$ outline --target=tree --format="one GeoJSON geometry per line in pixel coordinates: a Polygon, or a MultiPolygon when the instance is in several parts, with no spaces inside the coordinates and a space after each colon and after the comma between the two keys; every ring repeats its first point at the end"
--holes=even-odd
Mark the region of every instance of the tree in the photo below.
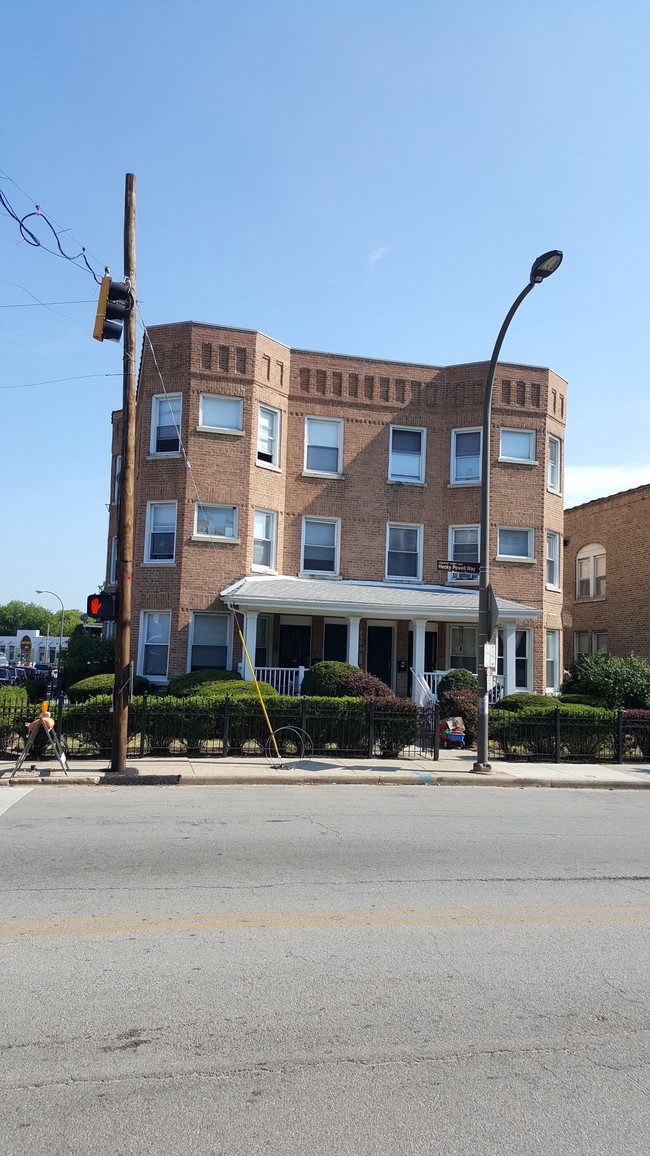
{"type": "Polygon", "coordinates": [[[114,671],[115,658],[113,641],[104,639],[85,633],[82,626],[78,626],[72,634],[67,649],[64,653],[63,672],[63,681],[65,689],[82,680],[95,675],[114,671]]]}
{"type": "Polygon", "coordinates": [[[49,610],[34,603],[29,603],[18,600],[13,600],[0,606],[0,635],[14,635],[23,630],[39,630],[46,634],[51,615],[49,610]]]}

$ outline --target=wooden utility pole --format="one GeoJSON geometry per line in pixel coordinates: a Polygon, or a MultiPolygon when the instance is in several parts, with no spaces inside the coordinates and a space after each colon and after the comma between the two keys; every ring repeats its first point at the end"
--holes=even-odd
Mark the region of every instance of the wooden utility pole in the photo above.
{"type": "Polygon", "coordinates": [[[135,482],[136,378],[136,252],[135,248],[136,180],[134,174],[126,174],[124,226],[124,279],[131,292],[131,307],[125,315],[123,357],[122,460],[118,515],[116,624],[115,643],[115,682],[113,700],[113,716],[111,772],[125,772],[128,728],[128,711],[131,694],[131,627],[134,542],[135,482]]]}

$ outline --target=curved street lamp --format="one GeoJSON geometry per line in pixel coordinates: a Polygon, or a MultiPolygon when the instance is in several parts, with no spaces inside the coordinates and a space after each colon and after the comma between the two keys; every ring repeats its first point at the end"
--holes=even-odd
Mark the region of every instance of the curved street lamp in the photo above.
{"type": "Polygon", "coordinates": [[[58,676],[58,684],[61,685],[61,660],[62,644],[64,629],[64,606],[63,601],[59,595],[51,591],[38,589],[36,593],[41,594],[45,593],[54,597],[60,602],[61,606],[60,631],[59,642],[59,648],[57,660],[58,676]]]}
{"type": "Polygon", "coordinates": [[[488,774],[493,769],[489,763],[488,740],[489,703],[487,656],[486,649],[496,624],[491,618],[491,605],[493,596],[489,581],[490,485],[490,447],[492,395],[497,361],[508,327],[518,307],[535,286],[554,273],[562,262],[563,252],[556,250],[544,253],[536,259],[532,266],[528,283],[513,303],[499,331],[486,376],[483,413],[481,471],[480,551],[479,606],[478,635],[478,713],[477,758],[472,768],[473,773],[488,774]]]}

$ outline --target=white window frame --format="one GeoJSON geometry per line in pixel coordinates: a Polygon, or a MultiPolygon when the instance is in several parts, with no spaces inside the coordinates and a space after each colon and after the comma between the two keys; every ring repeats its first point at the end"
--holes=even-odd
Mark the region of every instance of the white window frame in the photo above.
{"type": "Polygon", "coordinates": [[[546,693],[557,694],[560,688],[561,679],[560,672],[560,631],[557,629],[547,629],[545,633],[545,671],[546,693]],[[551,662],[554,667],[554,678],[549,681],[549,665],[551,662]]]}
{"type": "Polygon", "coordinates": [[[234,542],[238,541],[238,526],[239,514],[238,507],[227,504],[206,502],[195,502],[193,536],[200,541],[209,541],[234,542]],[[200,511],[207,511],[209,510],[217,510],[232,511],[233,519],[233,530],[232,534],[214,534],[204,533],[199,530],[199,521],[200,511]]]}
{"type": "Polygon", "coordinates": [[[140,616],[138,643],[138,673],[147,678],[150,682],[159,683],[166,683],[168,679],[170,645],[171,631],[171,610],[159,610],[141,611],[140,616]],[[167,641],[158,645],[164,645],[167,651],[165,673],[152,674],[145,671],[147,642],[146,635],[147,631],[146,626],[148,619],[156,617],[167,617],[167,641]]]}
{"type": "Polygon", "coordinates": [[[189,674],[192,670],[192,654],[194,646],[195,621],[197,616],[226,620],[226,661],[224,667],[196,668],[199,669],[231,670],[232,661],[233,624],[232,615],[225,613],[219,613],[213,614],[208,611],[195,610],[190,613],[190,625],[188,641],[187,668],[189,674]]]}
{"type": "Polygon", "coordinates": [[[243,435],[243,398],[241,397],[224,394],[201,393],[199,403],[199,430],[239,436],[243,435]],[[226,405],[234,406],[238,413],[236,424],[213,424],[205,419],[205,402],[214,403],[217,408],[220,402],[226,405]]]}
{"type": "Polygon", "coordinates": [[[481,484],[482,459],[482,427],[458,427],[451,430],[450,484],[456,486],[475,486],[481,484]],[[477,477],[465,478],[461,478],[457,477],[457,443],[459,435],[465,435],[468,434],[479,434],[478,465],[477,477]]]}
{"type": "Polygon", "coordinates": [[[551,493],[561,494],[562,462],[562,440],[554,435],[549,435],[548,461],[547,466],[547,488],[551,493]],[[557,462],[553,464],[551,454],[551,445],[553,442],[557,447],[557,462]],[[553,474],[557,471],[557,485],[553,485],[553,474]]]}
{"type": "Polygon", "coordinates": [[[277,544],[277,529],[278,519],[276,511],[260,508],[255,508],[253,515],[253,539],[252,570],[258,572],[275,572],[276,568],[277,544]],[[256,539],[255,534],[255,520],[258,515],[270,516],[271,534],[271,538],[260,539],[256,539]],[[257,540],[264,541],[270,541],[270,560],[269,564],[256,563],[254,560],[255,552],[255,543],[257,540]]]}
{"type": "Polygon", "coordinates": [[[425,478],[426,454],[426,428],[401,425],[390,425],[389,430],[389,453],[388,480],[392,482],[398,482],[403,484],[420,485],[424,484],[425,478]],[[417,477],[401,473],[397,467],[400,465],[400,458],[406,456],[394,450],[393,443],[395,432],[404,432],[420,435],[419,466],[417,477]]]}
{"type": "Polygon", "coordinates": [[[315,476],[341,477],[343,472],[343,419],[335,419],[319,415],[305,415],[304,461],[303,472],[308,475],[315,476]],[[322,470],[310,468],[308,464],[309,450],[312,445],[316,446],[320,443],[310,441],[312,423],[316,426],[325,424],[338,427],[337,440],[337,465],[335,470],[322,470]]]}
{"type": "Polygon", "coordinates": [[[548,530],[546,534],[546,588],[553,590],[561,590],[560,553],[560,532],[548,530]],[[557,581],[552,581],[549,577],[549,566],[553,564],[553,576],[557,581]],[[555,558],[550,551],[551,541],[555,542],[555,558]]]}
{"type": "Polygon", "coordinates": [[[423,525],[397,522],[387,523],[386,532],[385,567],[385,581],[392,582],[401,582],[416,583],[422,581],[423,550],[423,525]],[[390,545],[391,530],[405,530],[413,530],[417,531],[417,572],[416,576],[392,574],[389,573],[389,554],[394,553],[402,553],[403,551],[391,550],[390,545]]]}
{"type": "Polygon", "coordinates": [[[501,461],[521,464],[536,465],[536,431],[529,429],[524,429],[517,427],[505,427],[500,427],[499,460],[501,461]],[[504,453],[503,445],[504,435],[515,434],[528,437],[528,452],[525,456],[515,455],[504,453]]]}
{"type": "Polygon", "coordinates": [[[258,421],[256,451],[256,464],[261,467],[279,470],[280,466],[281,438],[281,411],[268,405],[260,403],[258,407],[258,421]],[[271,437],[272,449],[269,460],[259,455],[267,453],[260,445],[261,432],[261,420],[262,411],[272,415],[272,430],[271,437]]]}
{"type": "MultiPolygon", "coordinates": [[[[451,561],[460,561],[454,557],[455,544],[455,537],[456,531],[476,531],[476,537],[477,553],[476,562],[480,561],[480,525],[476,524],[459,525],[449,525],[448,532],[448,551],[447,558],[451,561]]],[[[447,582],[451,584],[456,584],[460,583],[467,584],[478,585],[480,576],[479,574],[455,574],[452,572],[447,572],[447,582]]]]}
{"type": "Polygon", "coordinates": [[[179,456],[181,449],[182,393],[168,394],[153,395],[152,399],[150,449],[151,456],[162,457],[179,456]],[[173,419],[178,437],[178,447],[173,450],[157,450],[157,434],[160,427],[160,412],[161,404],[170,405],[178,401],[178,419],[173,419]]]}
{"type": "MultiPolygon", "coordinates": [[[[533,686],[532,673],[532,650],[531,646],[532,638],[531,630],[527,628],[515,629],[515,669],[512,676],[516,692],[531,691],[533,686]],[[517,663],[525,663],[526,682],[521,686],[517,681],[517,663]],[[525,641],[525,657],[517,654],[518,644],[521,640],[525,641]]],[[[505,661],[504,657],[505,645],[505,631],[499,627],[497,634],[497,674],[505,676],[505,661]]]]}
{"type": "Polygon", "coordinates": [[[609,653],[608,640],[608,631],[605,630],[601,631],[594,631],[592,634],[592,653],[596,654],[600,652],[605,653],[609,653]],[[606,642],[606,646],[603,648],[597,644],[597,638],[605,638],[606,642]]]}
{"type": "Polygon", "coordinates": [[[111,543],[109,565],[109,570],[108,585],[116,585],[117,581],[117,559],[118,535],[111,536],[111,543]]]}
{"type": "MultiPolygon", "coordinates": [[[[467,655],[467,660],[474,664],[467,667],[472,673],[477,674],[477,653],[478,629],[475,623],[464,623],[450,623],[447,628],[447,640],[446,651],[448,658],[448,665],[449,669],[454,669],[451,662],[452,656],[455,653],[458,658],[467,655]],[[463,637],[462,649],[458,648],[454,653],[452,646],[452,640],[454,636],[454,631],[461,631],[466,632],[473,632],[474,643],[473,647],[469,643],[469,650],[465,645],[463,637]]],[[[468,633],[468,642],[470,636],[468,633]]]]}
{"type": "Polygon", "coordinates": [[[598,543],[591,543],[579,551],[576,557],[575,592],[575,601],[603,600],[606,596],[606,590],[607,568],[605,547],[598,543]],[[580,581],[585,581],[580,576],[581,562],[586,562],[588,571],[587,578],[589,589],[587,593],[580,593],[580,581]],[[597,574],[597,560],[605,559],[603,574],[597,574]],[[598,587],[601,582],[603,587],[599,592],[598,587]]]}
{"type": "Polygon", "coordinates": [[[176,501],[156,501],[147,503],[146,513],[144,562],[151,565],[162,566],[174,565],[176,560],[177,527],[178,505],[176,501]],[[151,556],[151,542],[154,531],[154,511],[162,507],[173,508],[174,518],[173,538],[174,536],[173,553],[172,558],[159,559],[151,556]]]}
{"type": "Polygon", "coordinates": [[[574,662],[577,662],[582,655],[587,655],[591,653],[591,648],[592,644],[591,635],[588,630],[584,630],[580,631],[574,631],[573,640],[574,662]],[[580,649],[578,643],[579,636],[586,640],[586,646],[584,649],[580,649]]]}
{"type": "Polygon", "coordinates": [[[300,572],[306,574],[315,574],[334,577],[339,576],[340,560],[340,541],[341,519],[316,516],[303,516],[301,535],[300,572]],[[305,552],[307,523],[321,523],[334,526],[334,570],[320,569],[315,567],[305,568],[305,552]]]}
{"type": "Polygon", "coordinates": [[[497,558],[500,560],[520,562],[534,562],[534,543],[535,533],[533,528],[518,526],[504,525],[498,527],[497,544],[497,558]],[[501,531],[514,531],[527,533],[528,537],[528,553],[525,555],[513,554],[503,554],[500,549],[501,543],[501,531]]]}

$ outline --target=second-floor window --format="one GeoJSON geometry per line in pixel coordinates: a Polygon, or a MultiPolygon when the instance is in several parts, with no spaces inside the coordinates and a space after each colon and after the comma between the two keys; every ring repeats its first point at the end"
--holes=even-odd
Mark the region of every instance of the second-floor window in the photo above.
{"type": "Polygon", "coordinates": [[[304,467],[306,471],[322,474],[341,475],[342,469],[343,421],[312,417],[307,417],[305,435],[305,462],[304,467]]]}
{"type": "Polygon", "coordinates": [[[548,489],[555,493],[561,493],[561,441],[556,437],[550,435],[548,450],[548,476],[547,481],[548,489]]]}
{"type": "Polygon", "coordinates": [[[340,523],[337,519],[303,518],[302,571],[307,573],[338,574],[339,569],[338,556],[339,529],[340,523]]]}
{"type": "Polygon", "coordinates": [[[215,430],[229,432],[241,432],[243,428],[243,398],[206,394],[200,394],[199,427],[206,430],[215,430]]]}
{"type": "Polygon", "coordinates": [[[451,462],[451,470],[450,479],[452,484],[476,484],[480,481],[481,465],[481,429],[454,429],[452,433],[451,462]]]}
{"type": "Polygon", "coordinates": [[[500,458],[512,461],[531,463],[535,461],[535,448],[536,440],[534,431],[509,428],[502,428],[500,434],[500,458]]]}
{"type": "Polygon", "coordinates": [[[498,556],[505,559],[522,560],[534,560],[534,532],[532,528],[510,527],[501,526],[498,530],[498,556]]]}
{"type": "Polygon", "coordinates": [[[599,544],[592,544],[581,549],[577,556],[576,563],[576,599],[601,598],[606,596],[606,555],[605,548],[599,544]]]}
{"type": "Polygon", "coordinates": [[[280,412],[276,409],[260,404],[258,414],[257,457],[257,463],[273,465],[279,468],[280,460],[280,412]]]}
{"type": "Polygon", "coordinates": [[[145,561],[162,563],[173,562],[175,555],[175,543],[177,506],[176,502],[167,502],[155,503],[151,502],[147,506],[146,547],[145,554],[145,561]]]}
{"type": "Polygon", "coordinates": [[[559,589],[560,585],[560,535],[556,532],[548,531],[546,538],[546,585],[559,589]]]}
{"type": "Polygon", "coordinates": [[[413,525],[389,524],[387,528],[386,575],[388,579],[396,579],[421,580],[422,568],[421,546],[422,540],[422,526],[413,525]]]}
{"type": "Polygon", "coordinates": [[[425,462],[425,429],[391,426],[390,432],[389,466],[388,476],[391,481],[419,483],[424,482],[425,462]]]}
{"type": "MultiPolygon", "coordinates": [[[[479,525],[449,527],[449,560],[461,563],[479,561],[479,525]]],[[[450,572],[447,581],[479,584],[479,574],[454,574],[450,572]]]]}
{"type": "Polygon", "coordinates": [[[150,453],[157,455],[178,453],[180,448],[181,394],[167,394],[152,397],[152,415],[150,453]]]}
{"type": "Polygon", "coordinates": [[[253,566],[268,569],[275,569],[277,516],[275,512],[257,509],[254,515],[253,560],[253,566]]]}
{"type": "Polygon", "coordinates": [[[233,539],[237,537],[238,527],[237,508],[232,506],[212,504],[197,503],[195,509],[195,522],[194,533],[198,537],[221,539],[233,539]]]}

